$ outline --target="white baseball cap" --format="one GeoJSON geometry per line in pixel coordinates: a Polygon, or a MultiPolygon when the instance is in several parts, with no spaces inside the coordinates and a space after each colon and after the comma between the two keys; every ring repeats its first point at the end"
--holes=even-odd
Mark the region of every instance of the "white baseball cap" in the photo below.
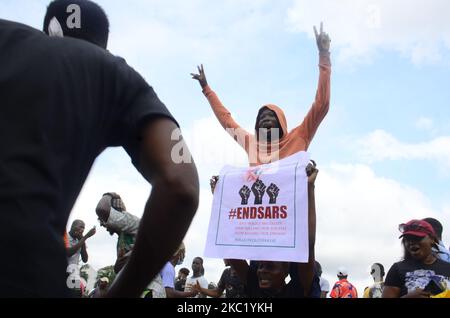
{"type": "Polygon", "coordinates": [[[339,267],[337,273],[338,276],[348,276],[348,272],[346,268],[344,267],[339,267]]]}

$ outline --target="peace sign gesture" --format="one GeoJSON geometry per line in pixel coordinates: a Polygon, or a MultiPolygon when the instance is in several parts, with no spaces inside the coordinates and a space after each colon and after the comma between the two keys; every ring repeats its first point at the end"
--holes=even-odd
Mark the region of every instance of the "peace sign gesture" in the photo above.
{"type": "Polygon", "coordinates": [[[197,74],[191,73],[192,79],[198,80],[203,90],[207,85],[208,85],[205,74],[203,66],[203,64],[200,65],[202,66],[197,66],[199,74],[197,74]]]}
{"type": "Polygon", "coordinates": [[[317,29],[314,25],[314,31],[318,48],[320,52],[321,53],[325,52],[329,52],[331,40],[328,34],[323,32],[323,22],[321,22],[320,27],[320,33],[317,32],[317,29]]]}

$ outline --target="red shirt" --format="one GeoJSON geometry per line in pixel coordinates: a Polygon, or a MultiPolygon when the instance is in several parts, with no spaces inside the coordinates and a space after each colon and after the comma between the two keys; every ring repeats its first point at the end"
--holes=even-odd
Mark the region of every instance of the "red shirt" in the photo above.
{"type": "Polygon", "coordinates": [[[343,279],[337,282],[336,282],[331,292],[330,297],[333,298],[358,298],[357,289],[351,283],[346,280],[348,279],[343,279]]]}

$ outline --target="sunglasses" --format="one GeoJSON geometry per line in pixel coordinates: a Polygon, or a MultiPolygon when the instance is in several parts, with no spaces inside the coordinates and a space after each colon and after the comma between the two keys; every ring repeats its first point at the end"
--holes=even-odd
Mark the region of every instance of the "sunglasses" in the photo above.
{"type": "Polygon", "coordinates": [[[424,227],[419,224],[415,223],[411,223],[413,224],[400,224],[399,226],[399,230],[402,234],[403,233],[411,231],[421,232],[424,233],[431,234],[431,233],[428,228],[424,227]]]}

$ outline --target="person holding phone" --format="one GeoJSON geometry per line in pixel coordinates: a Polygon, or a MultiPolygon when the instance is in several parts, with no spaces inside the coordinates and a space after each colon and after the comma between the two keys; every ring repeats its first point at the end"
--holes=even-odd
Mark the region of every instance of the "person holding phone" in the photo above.
{"type": "Polygon", "coordinates": [[[403,235],[400,236],[404,249],[404,259],[400,262],[395,263],[390,269],[387,275],[382,297],[385,298],[427,298],[450,289],[450,264],[437,258],[431,249],[437,244],[437,239],[436,234],[432,226],[427,222],[423,220],[412,220],[407,223],[400,224],[399,229],[403,235]]]}

